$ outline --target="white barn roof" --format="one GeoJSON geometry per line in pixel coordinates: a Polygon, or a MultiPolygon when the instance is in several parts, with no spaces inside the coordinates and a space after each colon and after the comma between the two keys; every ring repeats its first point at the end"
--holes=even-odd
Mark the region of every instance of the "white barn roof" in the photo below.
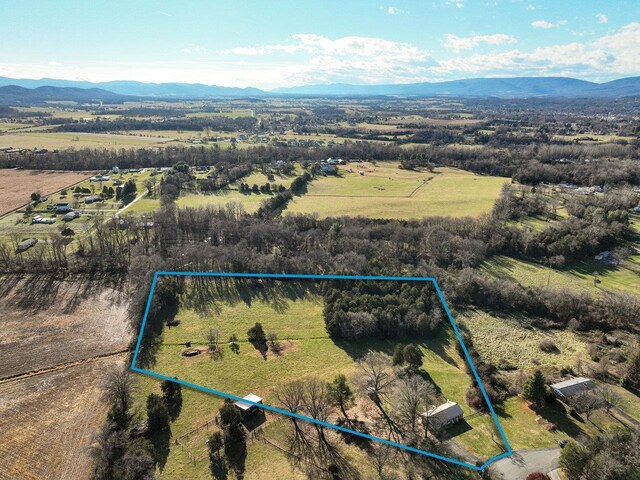
{"type": "Polygon", "coordinates": [[[446,422],[463,415],[464,413],[461,407],[456,402],[448,401],[443,404],[436,407],[433,407],[426,412],[425,416],[432,420],[436,420],[439,422],[446,422]]]}
{"type": "Polygon", "coordinates": [[[239,401],[235,402],[235,406],[240,409],[245,411],[255,407],[254,403],[258,403],[262,403],[262,398],[251,393],[243,397],[243,400],[247,400],[249,402],[239,401]],[[253,403],[247,403],[252,401],[253,403]]]}

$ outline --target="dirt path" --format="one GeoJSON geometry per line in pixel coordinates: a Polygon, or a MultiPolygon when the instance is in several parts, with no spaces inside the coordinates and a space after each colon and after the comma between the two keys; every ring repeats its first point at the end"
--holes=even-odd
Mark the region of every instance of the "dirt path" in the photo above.
{"type": "Polygon", "coordinates": [[[8,376],[0,378],[0,385],[10,382],[22,380],[31,377],[56,372],[81,365],[103,359],[114,357],[124,356],[128,352],[128,348],[117,352],[107,353],[74,361],[64,363],[22,373],[8,376]]]}

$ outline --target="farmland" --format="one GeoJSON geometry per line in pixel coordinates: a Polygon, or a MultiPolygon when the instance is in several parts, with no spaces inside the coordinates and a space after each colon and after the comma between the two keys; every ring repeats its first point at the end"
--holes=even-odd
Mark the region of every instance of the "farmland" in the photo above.
{"type": "Polygon", "coordinates": [[[306,193],[290,202],[287,212],[294,213],[317,213],[322,217],[335,217],[343,215],[383,218],[415,219],[427,216],[477,216],[490,210],[506,179],[498,177],[482,176],[451,168],[437,168],[432,172],[421,172],[401,170],[395,162],[349,164],[350,172],[341,167],[338,176],[327,176],[311,182],[306,193]],[[358,171],[363,171],[365,175],[360,175],[358,171]]]}
{"type": "Polygon", "coordinates": [[[29,202],[31,193],[36,192],[41,192],[44,196],[84,180],[89,176],[87,173],[67,172],[38,171],[30,170],[8,170],[4,169],[0,171],[0,216],[29,202]]]}
{"type": "Polygon", "coordinates": [[[113,149],[124,148],[158,147],[172,141],[172,138],[125,135],[114,133],[99,134],[85,133],[48,132],[44,131],[29,131],[16,133],[10,132],[0,136],[0,147],[8,147],[24,149],[50,149],[48,150],[67,148],[109,148],[113,149]]]}
{"type": "Polygon", "coordinates": [[[89,449],[95,432],[104,421],[108,407],[102,400],[102,386],[107,373],[122,366],[130,335],[125,313],[126,302],[116,290],[100,286],[93,282],[26,279],[3,277],[1,283],[0,326],[3,332],[0,347],[3,360],[0,370],[0,456],[0,478],[50,479],[65,478],[81,480],[90,476],[92,465],[89,449]]]}
{"type": "Polygon", "coordinates": [[[106,358],[56,371],[6,382],[0,381],[0,452],[0,478],[13,479],[18,478],[32,480],[56,480],[62,478],[73,480],[83,480],[90,477],[94,465],[89,449],[94,440],[94,435],[106,418],[108,406],[101,400],[103,379],[109,372],[123,366],[123,356],[115,358],[106,358]]]}

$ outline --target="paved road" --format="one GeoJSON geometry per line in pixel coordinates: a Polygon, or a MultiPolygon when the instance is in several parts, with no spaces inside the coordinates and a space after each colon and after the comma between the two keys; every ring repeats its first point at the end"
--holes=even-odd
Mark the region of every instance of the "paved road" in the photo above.
{"type": "Polygon", "coordinates": [[[489,467],[492,477],[497,480],[526,480],[527,474],[538,471],[545,473],[558,469],[560,454],[560,447],[553,447],[542,449],[516,451],[509,457],[499,460],[489,467]]]}

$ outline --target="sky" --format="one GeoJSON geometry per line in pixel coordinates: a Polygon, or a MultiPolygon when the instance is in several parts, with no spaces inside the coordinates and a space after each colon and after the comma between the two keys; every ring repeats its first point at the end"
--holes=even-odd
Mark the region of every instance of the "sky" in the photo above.
{"type": "Polygon", "coordinates": [[[383,2],[375,0],[125,0],[0,0],[0,76],[19,78],[51,78],[94,81],[135,80],[146,82],[181,82],[269,89],[307,84],[344,83],[364,84],[405,83],[483,77],[542,76],[567,76],[600,82],[640,74],[640,0],[391,0],[383,2]]]}

